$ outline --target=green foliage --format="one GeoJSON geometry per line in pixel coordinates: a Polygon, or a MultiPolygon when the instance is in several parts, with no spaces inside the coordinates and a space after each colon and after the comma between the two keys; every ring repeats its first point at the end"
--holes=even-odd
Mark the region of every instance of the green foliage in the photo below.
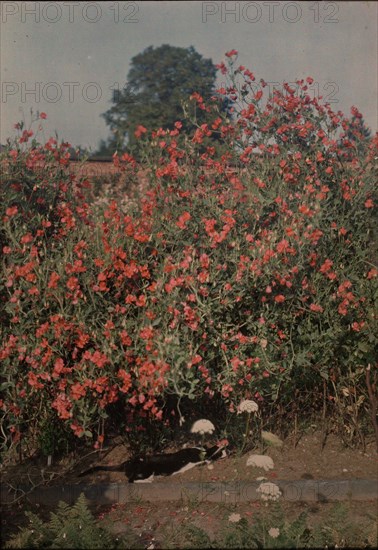
{"type": "Polygon", "coordinates": [[[347,158],[352,158],[355,151],[360,155],[366,153],[372,138],[372,133],[370,128],[366,124],[362,115],[356,107],[351,107],[352,116],[347,125],[346,124],[347,129],[345,133],[345,138],[343,139],[341,145],[345,148],[344,155],[347,158]]]}
{"type": "Polygon", "coordinates": [[[181,535],[186,541],[182,547],[185,548],[202,548],[206,549],[209,548],[213,548],[212,542],[209,536],[204,529],[202,529],[191,524],[183,526],[181,535]]]}
{"type": "Polygon", "coordinates": [[[45,456],[63,454],[67,452],[74,439],[72,432],[68,430],[66,426],[52,413],[43,420],[39,419],[37,426],[37,445],[41,452],[45,456]]]}
{"type": "MultiPolygon", "coordinates": [[[[376,547],[377,522],[373,509],[371,514],[358,521],[351,517],[352,508],[343,503],[336,503],[326,510],[321,510],[310,518],[305,512],[289,517],[284,504],[275,502],[267,505],[254,512],[249,519],[230,515],[232,508],[217,515],[217,520],[212,514],[212,530],[217,529],[211,536],[206,525],[201,528],[191,516],[184,521],[179,518],[166,523],[160,518],[151,534],[157,548],[315,548],[338,547],[345,548],[376,547]]],[[[101,522],[95,521],[88,509],[84,496],[81,495],[73,507],[61,502],[55,512],[50,514],[50,519],[47,523],[32,513],[27,513],[29,526],[22,529],[6,543],[5,548],[145,548],[145,543],[140,537],[140,526],[125,526],[124,512],[110,511],[101,522]],[[115,537],[114,530],[121,533],[119,537],[115,537]]],[[[197,503],[190,511],[198,510],[201,505],[197,503]]]]}
{"type": "MultiPolygon", "coordinates": [[[[287,519],[280,503],[272,503],[266,508],[255,514],[251,523],[244,517],[233,523],[229,523],[226,517],[222,523],[219,534],[213,540],[209,537],[205,530],[191,524],[185,524],[180,531],[180,536],[185,542],[178,546],[182,548],[258,548],[312,548],[341,547],[359,547],[363,541],[367,547],[374,546],[374,538],[370,534],[368,525],[362,526],[348,520],[346,507],[341,502],[334,505],[325,521],[318,525],[310,526],[307,515],[304,511],[291,521],[287,519]]],[[[374,532],[374,522],[370,526],[374,532]]]]}
{"type": "Polygon", "coordinates": [[[251,529],[246,519],[243,518],[235,524],[231,526],[229,525],[223,529],[224,533],[221,541],[225,548],[259,548],[259,543],[251,529]]]}
{"type": "Polygon", "coordinates": [[[62,548],[92,549],[113,548],[122,547],[121,542],[107,531],[100,527],[88,508],[83,492],[72,507],[61,501],[58,506],[57,511],[50,514],[50,521],[47,523],[43,521],[35,514],[30,512],[26,512],[30,524],[27,528],[23,528],[19,534],[15,535],[7,545],[10,548],[62,548]]]}
{"type": "MultiPolygon", "coordinates": [[[[363,541],[368,546],[376,547],[376,536],[369,543],[368,537],[365,536],[367,531],[367,526],[360,523],[352,522],[348,519],[347,513],[347,509],[344,503],[336,503],[331,510],[328,516],[323,523],[313,530],[311,541],[314,547],[324,547],[336,544],[341,547],[358,547],[359,541],[363,541]]],[[[377,532],[376,519],[372,517],[373,522],[371,525],[373,531],[377,532]],[[374,528],[375,521],[375,530],[374,528]]]]}
{"type": "Polygon", "coordinates": [[[275,503],[255,514],[252,523],[248,522],[246,518],[240,518],[238,522],[230,523],[226,518],[222,525],[219,536],[212,542],[214,548],[299,548],[312,547],[309,545],[310,537],[310,531],[307,526],[307,521],[306,514],[302,513],[295,520],[291,521],[285,520],[284,512],[280,504],[275,503]]]}

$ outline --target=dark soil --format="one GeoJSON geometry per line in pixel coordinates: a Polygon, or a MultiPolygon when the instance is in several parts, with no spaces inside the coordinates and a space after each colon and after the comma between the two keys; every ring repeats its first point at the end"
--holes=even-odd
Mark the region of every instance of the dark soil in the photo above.
{"type": "MultiPolygon", "coordinates": [[[[290,440],[285,441],[282,447],[269,447],[264,449],[257,447],[241,456],[231,452],[227,458],[219,460],[208,466],[198,466],[191,470],[169,478],[155,478],[154,482],[163,484],[166,480],[179,482],[244,481],[255,481],[257,477],[265,476],[269,479],[286,480],[313,479],[323,480],[332,479],[378,479],[378,458],[373,440],[367,444],[365,451],[345,447],[336,436],[330,435],[322,449],[322,435],[317,432],[302,437],[295,446],[290,440]],[[274,469],[267,472],[260,468],[246,467],[247,457],[251,454],[265,454],[273,459],[274,469]]],[[[125,475],[121,472],[98,472],[81,478],[77,477],[81,472],[94,465],[112,465],[120,463],[129,458],[130,454],[124,445],[115,443],[113,447],[101,453],[87,452],[77,459],[67,458],[47,468],[45,457],[28,460],[21,464],[9,465],[2,468],[2,482],[11,484],[48,482],[49,485],[82,482],[126,482],[125,475]]],[[[177,448],[166,449],[166,452],[174,452],[177,448]]]]}
{"type": "MultiPolygon", "coordinates": [[[[333,435],[329,436],[323,449],[321,433],[305,434],[295,446],[292,440],[286,440],[281,448],[271,447],[264,449],[258,446],[241,456],[234,454],[215,462],[210,466],[198,466],[191,470],[170,478],[155,478],[154,483],[190,482],[253,481],[262,476],[269,480],[332,479],[377,479],[377,455],[373,441],[368,443],[365,452],[343,446],[340,440],[333,435]],[[266,454],[274,460],[274,469],[267,472],[260,468],[246,466],[248,454],[266,454]]],[[[154,548],[180,548],[182,544],[180,526],[189,523],[206,531],[210,537],[215,538],[221,527],[227,524],[230,513],[237,513],[247,519],[252,519],[257,510],[261,509],[262,504],[257,502],[231,504],[225,503],[189,502],[165,502],[164,506],[147,502],[133,502],[94,509],[96,515],[106,519],[114,532],[123,534],[132,532],[140,542],[140,548],[147,548],[152,544],[154,548]]],[[[99,453],[87,452],[78,458],[67,458],[47,468],[45,458],[30,459],[21,464],[8,465],[2,468],[2,480],[3,486],[27,483],[57,485],[85,482],[94,484],[108,482],[123,483],[127,481],[124,474],[116,472],[98,472],[80,479],[77,474],[94,465],[120,463],[130,457],[126,447],[116,440],[113,447],[99,453]]],[[[288,517],[297,517],[302,510],[309,514],[309,522],[315,525],[322,524],[327,518],[333,503],[281,502],[288,517]]],[[[376,502],[347,502],[348,513],[345,521],[358,526],[371,525],[377,509],[376,502]]],[[[27,525],[23,511],[29,506],[19,501],[3,510],[2,525],[2,535],[3,541],[21,525],[27,525]]],[[[33,511],[48,518],[49,509],[34,505],[33,511]]],[[[167,452],[177,450],[171,447],[167,452]]],[[[368,536],[374,538],[374,532],[368,536]]]]}

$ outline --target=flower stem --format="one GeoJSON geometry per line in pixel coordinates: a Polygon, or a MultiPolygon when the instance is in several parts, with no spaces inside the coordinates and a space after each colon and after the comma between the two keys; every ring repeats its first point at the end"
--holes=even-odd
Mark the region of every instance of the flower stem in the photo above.
{"type": "Polygon", "coordinates": [[[244,435],[243,442],[241,450],[241,454],[243,452],[247,441],[247,439],[249,432],[250,421],[251,413],[248,413],[247,416],[246,427],[244,435]]]}

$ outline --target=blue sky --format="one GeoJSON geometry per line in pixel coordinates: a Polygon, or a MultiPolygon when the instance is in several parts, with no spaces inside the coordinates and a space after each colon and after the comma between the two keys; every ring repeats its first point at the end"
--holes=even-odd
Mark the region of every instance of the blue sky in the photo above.
{"type": "Polygon", "coordinates": [[[353,104],[362,111],[368,126],[377,131],[377,2],[279,2],[275,1],[247,2],[147,2],[1,2],[1,144],[14,133],[13,124],[23,118],[29,123],[31,109],[46,112],[48,117],[44,124],[46,139],[56,131],[59,137],[75,145],[97,148],[100,139],[108,137],[109,131],[101,116],[111,105],[112,89],[124,86],[132,57],[151,45],[156,47],[166,43],[185,48],[192,45],[201,54],[216,64],[224,59],[224,53],[232,48],[239,51],[238,61],[254,72],[257,78],[280,84],[308,76],[315,78],[313,90],[332,101],[333,108],[348,113],[353,104]]]}

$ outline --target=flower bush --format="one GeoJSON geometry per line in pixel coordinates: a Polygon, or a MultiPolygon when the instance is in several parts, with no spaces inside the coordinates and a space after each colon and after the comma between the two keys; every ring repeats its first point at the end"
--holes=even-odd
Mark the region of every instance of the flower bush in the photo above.
{"type": "Polygon", "coordinates": [[[2,155],[1,216],[2,278],[0,293],[3,320],[1,341],[3,434],[5,449],[21,438],[35,438],[42,422],[59,420],[76,435],[95,439],[95,446],[101,445],[115,410],[122,415],[124,433],[145,432],[146,426],[173,425],[180,414],[194,418],[205,412],[220,432],[237,421],[238,403],[254,399],[266,424],[327,413],[337,420],[351,442],[363,436],[369,403],[365,380],[366,367],[375,367],[377,338],[376,194],[373,165],[378,143],[377,135],[362,150],[345,137],[351,128],[348,118],[308,94],[310,79],[298,81],[296,90],[287,85],[266,99],[263,79],[257,91],[254,73],[237,64],[234,50],[218,68],[231,79],[227,88],[217,91],[233,103],[233,118],[228,119],[218,111],[218,99],[206,106],[198,93],[189,99],[213,115],[214,123],[199,125],[192,135],[183,134],[179,120],[173,130],[139,131],[142,166],[127,153],[113,157],[118,167],[134,180],[142,168],[148,180],[140,199],[91,203],[87,180],[70,175],[68,145],[51,140],[40,146],[25,129],[2,155]],[[222,148],[214,148],[209,137],[220,133],[222,148]]]}

